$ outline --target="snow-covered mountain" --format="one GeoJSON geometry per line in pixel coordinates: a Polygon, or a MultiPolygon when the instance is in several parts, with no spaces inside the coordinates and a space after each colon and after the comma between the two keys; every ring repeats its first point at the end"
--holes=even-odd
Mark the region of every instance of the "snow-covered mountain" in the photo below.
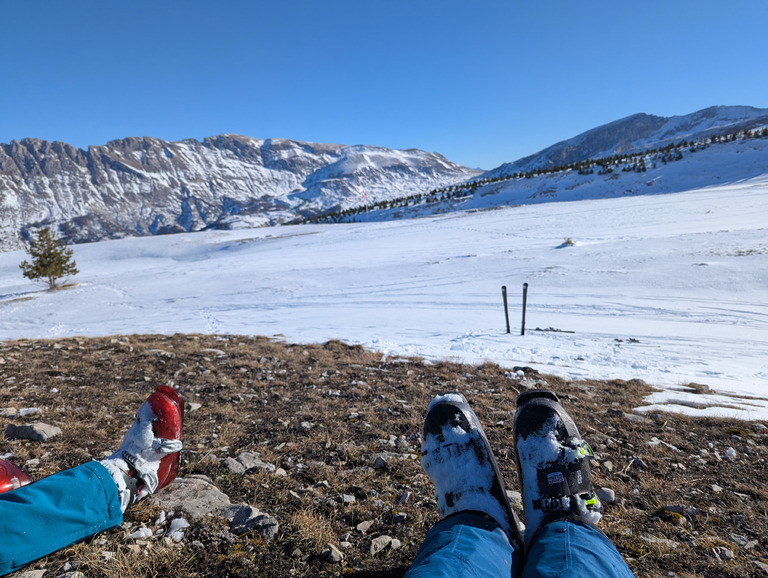
{"type": "Polygon", "coordinates": [[[342,209],[369,201],[398,197],[465,180],[479,173],[451,162],[438,154],[414,150],[393,150],[372,146],[350,146],[309,143],[278,139],[261,140],[235,135],[223,135],[204,139],[169,142],[152,138],[128,138],[81,150],[64,143],[27,139],[0,146],[0,248],[17,247],[27,228],[43,225],[58,227],[63,237],[73,243],[126,236],[275,224],[333,209],[342,209]]]}
{"type": "Polygon", "coordinates": [[[582,160],[641,151],[661,147],[684,140],[699,140],[716,135],[729,134],[768,126],[768,110],[745,106],[714,106],[683,116],[664,117],[640,113],[594,128],[575,137],[555,144],[535,154],[500,166],[484,174],[482,178],[499,176],[574,163],[582,160]]]}
{"type": "MultiPolygon", "coordinates": [[[[715,107],[686,116],[667,119],[638,115],[598,128],[515,163],[506,164],[461,184],[408,198],[367,207],[367,219],[375,221],[420,217],[461,210],[485,209],[506,206],[680,192],[693,189],[734,183],[768,174],[768,110],[745,107],[715,107]]],[[[319,222],[360,221],[361,208],[351,212],[327,215],[319,222]]]]}
{"type": "Polygon", "coordinates": [[[56,226],[67,241],[75,242],[216,228],[225,229],[278,224],[329,213],[325,220],[384,220],[503,205],[673,192],[737,181],[768,173],[768,138],[754,138],[700,145],[713,135],[736,135],[768,127],[768,109],[732,106],[708,108],[685,116],[661,117],[639,113],[591,130],[532,155],[482,174],[451,162],[440,155],[416,150],[393,150],[372,146],[347,146],[276,139],[260,140],[232,134],[174,143],[152,138],[129,138],[82,150],[63,143],[28,139],[0,146],[0,249],[18,248],[28,229],[43,225],[56,226]],[[682,142],[700,144],[677,147],[673,154],[656,152],[591,170],[551,170],[591,159],[640,153],[682,142]],[[513,179],[507,177],[537,170],[550,172],[513,179]],[[348,213],[366,205],[367,217],[348,213]]]}
{"type": "MultiPolygon", "coordinates": [[[[453,187],[444,194],[419,196],[398,204],[373,207],[368,209],[368,220],[376,221],[421,217],[463,210],[481,210],[499,207],[594,199],[605,199],[632,196],[675,193],[692,189],[724,185],[768,175],[768,137],[756,137],[703,146],[680,147],[668,152],[658,152],[633,156],[606,166],[596,165],[583,171],[568,169],[512,178],[453,187]]],[[[327,221],[360,221],[360,214],[353,213],[338,219],[328,216],[327,221]]]]}

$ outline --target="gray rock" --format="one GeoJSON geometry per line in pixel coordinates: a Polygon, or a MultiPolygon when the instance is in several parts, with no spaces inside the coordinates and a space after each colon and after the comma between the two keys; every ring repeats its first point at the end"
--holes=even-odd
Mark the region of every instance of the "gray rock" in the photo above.
{"type": "Polygon", "coordinates": [[[597,495],[601,502],[607,504],[611,504],[615,502],[616,496],[614,490],[607,488],[601,488],[597,491],[597,495]]]}
{"type": "Polygon", "coordinates": [[[641,458],[637,457],[633,457],[630,462],[630,466],[632,467],[636,467],[642,469],[648,469],[647,465],[641,458]]]}
{"type": "Polygon", "coordinates": [[[188,402],[185,408],[187,412],[191,413],[201,409],[202,405],[202,404],[198,403],[188,402]]]}
{"type": "Polygon", "coordinates": [[[679,543],[669,539],[656,537],[649,534],[643,534],[639,537],[646,542],[657,546],[664,550],[673,550],[680,546],[679,543]]]}
{"type": "Polygon", "coordinates": [[[266,513],[260,511],[256,508],[247,504],[237,504],[229,507],[225,512],[225,517],[230,524],[230,528],[235,535],[240,535],[250,531],[258,532],[267,542],[276,536],[279,529],[279,524],[276,518],[266,513]]]}
{"type": "Polygon", "coordinates": [[[34,441],[43,442],[55,436],[59,435],[63,432],[59,427],[41,422],[33,422],[33,423],[18,425],[8,424],[5,430],[5,436],[9,439],[29,439],[34,441]]]}
{"type": "Polygon", "coordinates": [[[189,476],[182,478],[178,478],[169,485],[148,498],[150,504],[169,510],[186,513],[192,520],[197,520],[207,515],[221,515],[231,504],[228,496],[220,491],[204,476],[198,477],[189,476]]]}
{"type": "Polygon", "coordinates": [[[246,467],[239,461],[231,457],[224,458],[223,464],[228,470],[236,474],[243,475],[246,471],[246,467]]]}
{"type": "Polygon", "coordinates": [[[623,413],[622,416],[625,420],[635,423],[647,424],[652,425],[655,423],[650,419],[641,415],[627,413],[623,413]]]}
{"type": "Polygon", "coordinates": [[[369,521],[364,521],[360,523],[356,526],[356,530],[363,534],[366,534],[371,527],[373,526],[374,522],[373,520],[367,520],[369,521]]]}
{"type": "Polygon", "coordinates": [[[277,467],[272,464],[261,461],[259,454],[251,452],[244,452],[237,456],[237,461],[241,463],[245,468],[246,471],[254,469],[258,469],[270,473],[274,473],[277,467]]]}
{"type": "Polygon", "coordinates": [[[370,547],[370,554],[373,555],[377,554],[385,549],[391,545],[394,539],[390,536],[386,535],[382,535],[377,537],[372,540],[370,547]]]}
{"type": "Polygon", "coordinates": [[[734,533],[731,533],[730,536],[732,542],[737,545],[741,547],[747,546],[750,542],[747,536],[734,533]]]}
{"type": "Polygon", "coordinates": [[[735,553],[731,550],[724,547],[719,546],[712,548],[712,552],[719,561],[727,561],[735,559],[735,553]]]}
{"type": "Polygon", "coordinates": [[[7,407],[9,408],[0,408],[0,418],[9,418],[11,419],[16,417],[18,411],[16,408],[12,407],[7,407]]]}
{"type": "Polygon", "coordinates": [[[343,559],[343,554],[337,547],[332,544],[328,544],[327,548],[321,554],[322,557],[326,559],[330,563],[340,563],[343,559]]]}
{"type": "Polygon", "coordinates": [[[45,569],[40,569],[36,570],[29,570],[18,574],[18,578],[41,578],[45,575],[46,571],[45,569]]]}
{"type": "Polygon", "coordinates": [[[373,468],[377,470],[383,469],[386,468],[387,464],[386,459],[380,455],[375,458],[373,465],[373,468]]]}

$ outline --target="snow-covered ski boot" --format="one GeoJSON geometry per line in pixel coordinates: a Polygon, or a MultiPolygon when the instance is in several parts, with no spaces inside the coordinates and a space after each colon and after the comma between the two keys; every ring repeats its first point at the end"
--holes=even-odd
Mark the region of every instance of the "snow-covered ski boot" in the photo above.
{"type": "Polygon", "coordinates": [[[117,451],[101,462],[109,471],[116,483],[123,513],[131,505],[140,499],[169,484],[178,474],[179,452],[182,448],[181,440],[183,411],[183,400],[177,392],[168,386],[159,386],[140,407],[132,424],[117,451]]]}
{"type": "Polygon", "coordinates": [[[601,518],[601,504],[594,491],[591,480],[589,461],[593,453],[588,444],[582,439],[574,422],[561,406],[555,393],[547,390],[534,390],[522,394],[518,397],[514,425],[517,460],[521,480],[526,529],[524,542],[529,543],[536,531],[545,524],[559,519],[572,519],[595,525],[601,518]]]}
{"type": "Polygon", "coordinates": [[[440,514],[442,518],[461,511],[475,511],[490,517],[506,532],[511,542],[521,550],[523,546],[519,520],[511,508],[498,465],[479,420],[464,396],[458,393],[450,393],[433,398],[429,405],[423,426],[421,465],[433,482],[440,514]]]}
{"type": "Polygon", "coordinates": [[[30,479],[26,473],[10,461],[0,459],[0,494],[12,490],[13,490],[30,483],[30,479]]]}

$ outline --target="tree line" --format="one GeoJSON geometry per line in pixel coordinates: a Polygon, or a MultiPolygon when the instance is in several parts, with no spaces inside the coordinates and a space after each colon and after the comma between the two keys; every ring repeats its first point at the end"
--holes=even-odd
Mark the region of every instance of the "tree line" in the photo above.
{"type": "Polygon", "coordinates": [[[356,222],[357,216],[372,211],[389,210],[450,201],[473,196],[478,188],[494,183],[522,179],[529,179],[545,175],[574,171],[581,175],[594,174],[596,170],[599,175],[611,174],[615,171],[643,173],[647,171],[647,164],[661,163],[665,164],[681,160],[685,153],[694,153],[707,148],[711,145],[726,143],[755,138],[768,138],[768,127],[760,129],[741,131],[707,137],[695,141],[684,140],[661,147],[647,149],[641,152],[618,154],[548,167],[544,167],[493,177],[485,177],[454,185],[433,189],[426,193],[419,193],[328,212],[296,221],[296,223],[327,223],[356,222]]]}

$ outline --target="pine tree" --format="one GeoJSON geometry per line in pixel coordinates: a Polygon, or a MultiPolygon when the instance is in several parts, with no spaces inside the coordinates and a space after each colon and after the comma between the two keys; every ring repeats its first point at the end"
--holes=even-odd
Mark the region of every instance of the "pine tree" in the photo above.
{"type": "Polygon", "coordinates": [[[63,242],[54,238],[49,228],[46,227],[38,231],[26,250],[31,258],[31,263],[25,260],[19,265],[23,272],[23,276],[35,281],[42,280],[48,283],[48,287],[51,291],[56,288],[58,280],[69,275],[75,275],[79,272],[73,259],[73,253],[71,249],[67,248],[63,242]]]}

